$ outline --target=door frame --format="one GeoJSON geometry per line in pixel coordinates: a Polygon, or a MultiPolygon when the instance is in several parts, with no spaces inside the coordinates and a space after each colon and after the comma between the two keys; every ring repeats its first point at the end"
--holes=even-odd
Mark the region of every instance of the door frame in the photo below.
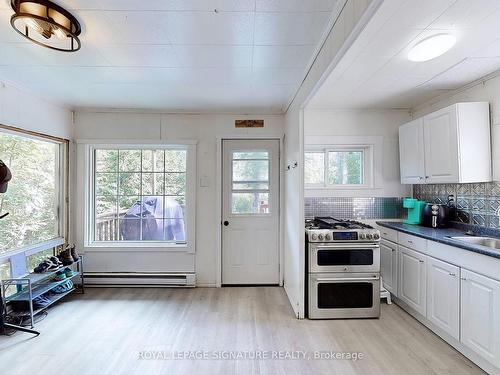
{"type": "Polygon", "coordinates": [[[222,186],[223,173],[222,169],[223,163],[223,147],[222,145],[224,140],[244,140],[248,141],[255,140],[270,140],[279,141],[279,203],[279,216],[278,214],[279,226],[278,242],[279,246],[279,286],[282,287],[284,278],[283,266],[284,262],[283,234],[284,212],[283,208],[284,202],[284,164],[282,156],[283,150],[283,138],[275,135],[240,135],[230,135],[226,136],[217,136],[217,159],[216,182],[216,193],[217,195],[215,219],[219,226],[219,230],[217,230],[216,243],[216,287],[220,288],[222,285],[222,223],[223,216],[222,197],[223,191],[222,186]]]}

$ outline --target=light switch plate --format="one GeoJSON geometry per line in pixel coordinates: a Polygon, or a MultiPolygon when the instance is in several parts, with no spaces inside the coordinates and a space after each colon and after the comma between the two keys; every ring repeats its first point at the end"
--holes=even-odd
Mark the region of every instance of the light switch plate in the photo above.
{"type": "Polygon", "coordinates": [[[200,177],[200,187],[208,187],[209,185],[209,177],[205,175],[204,175],[200,177]]]}

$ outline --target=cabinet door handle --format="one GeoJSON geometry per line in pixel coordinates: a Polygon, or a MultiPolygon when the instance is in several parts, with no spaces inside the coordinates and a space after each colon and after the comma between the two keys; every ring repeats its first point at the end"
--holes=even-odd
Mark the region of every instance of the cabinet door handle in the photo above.
{"type": "Polygon", "coordinates": [[[419,260],[419,263],[424,263],[424,260],[419,260]]]}
{"type": "Polygon", "coordinates": [[[391,249],[392,252],[395,252],[395,249],[391,249]]]}
{"type": "Polygon", "coordinates": [[[454,273],[449,273],[450,276],[456,277],[456,274],[454,273]]]}
{"type": "Polygon", "coordinates": [[[461,280],[466,281],[468,280],[464,277],[461,277],[461,280]]]}
{"type": "Polygon", "coordinates": [[[413,244],[413,241],[409,240],[408,239],[408,243],[413,244]]]}

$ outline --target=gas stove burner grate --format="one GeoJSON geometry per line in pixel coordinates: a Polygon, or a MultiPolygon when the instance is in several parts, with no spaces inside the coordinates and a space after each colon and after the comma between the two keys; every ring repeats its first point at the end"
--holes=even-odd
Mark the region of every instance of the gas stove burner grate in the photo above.
{"type": "Polygon", "coordinates": [[[313,220],[308,222],[308,227],[312,229],[312,228],[325,229],[373,229],[373,227],[369,225],[353,220],[346,220],[338,219],[331,217],[315,217],[313,220]]]}

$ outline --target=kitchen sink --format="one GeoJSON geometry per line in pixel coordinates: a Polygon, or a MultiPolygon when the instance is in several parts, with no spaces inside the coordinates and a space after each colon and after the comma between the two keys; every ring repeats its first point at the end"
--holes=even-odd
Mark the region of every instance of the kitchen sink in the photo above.
{"type": "Polygon", "coordinates": [[[488,237],[484,237],[464,236],[459,236],[457,237],[450,237],[451,239],[459,241],[466,242],[472,244],[484,246],[492,249],[500,251],[500,239],[488,237]]]}

